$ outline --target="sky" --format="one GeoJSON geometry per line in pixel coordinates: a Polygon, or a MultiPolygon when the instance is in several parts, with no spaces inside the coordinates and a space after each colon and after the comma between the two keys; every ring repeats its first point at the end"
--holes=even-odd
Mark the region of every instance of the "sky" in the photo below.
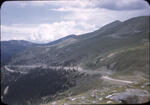
{"type": "Polygon", "coordinates": [[[140,16],[145,16],[150,15],[150,7],[148,3],[146,1],[142,0],[67,0],[56,0],[54,1],[7,1],[2,4],[1,9],[1,39],[2,41],[7,40],[25,40],[38,43],[45,43],[53,41],[71,34],[79,35],[90,32],[94,31],[109,23],[117,20],[124,21],[130,18],[140,16]]]}

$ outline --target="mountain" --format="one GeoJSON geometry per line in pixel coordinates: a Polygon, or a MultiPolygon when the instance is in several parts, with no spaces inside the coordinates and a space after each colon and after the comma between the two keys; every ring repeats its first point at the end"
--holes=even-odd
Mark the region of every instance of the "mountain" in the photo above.
{"type": "Polygon", "coordinates": [[[99,29],[93,32],[84,34],[79,36],[78,37],[79,40],[85,39],[97,36],[98,35],[105,35],[105,33],[109,30],[113,30],[113,28],[114,28],[121,24],[121,21],[117,20],[113,22],[105,25],[99,29]]]}
{"type": "Polygon", "coordinates": [[[58,45],[52,45],[54,46],[49,45],[42,47],[36,47],[29,50],[27,50],[17,55],[10,64],[21,64],[25,65],[30,64],[39,64],[58,65],[68,65],[72,64],[73,65],[77,65],[82,64],[82,62],[90,60],[90,57],[110,51],[118,48],[140,44],[142,39],[144,40],[148,40],[148,36],[149,30],[147,25],[148,25],[147,21],[150,17],[139,17],[135,18],[136,22],[131,19],[121,23],[119,23],[119,25],[115,27],[113,27],[106,31],[101,30],[101,29],[94,32],[95,33],[97,33],[97,35],[92,33],[85,34],[80,36],[77,36],[75,40],[71,41],[72,43],[67,42],[67,45],[66,43],[62,43],[58,45]],[[86,37],[87,34],[87,39],[82,37],[86,37]],[[129,29],[133,30],[131,31],[131,33],[129,29]],[[137,23],[139,24],[134,24],[137,23]],[[91,37],[89,38],[90,35],[91,37]],[[34,56],[33,54],[34,51],[34,56]]]}
{"type": "Polygon", "coordinates": [[[149,37],[150,33],[149,28],[149,16],[141,16],[129,19],[123,22],[117,21],[111,23],[104,26],[96,31],[77,36],[72,35],[65,37],[61,39],[44,45],[38,46],[34,46],[27,49],[21,51],[14,56],[5,65],[1,66],[1,87],[1,95],[3,102],[13,105],[21,105],[25,104],[27,105],[34,104],[38,105],[43,104],[49,105],[60,104],[106,104],[110,103],[114,104],[125,103],[129,104],[130,103],[144,103],[149,101],[150,92],[149,87],[149,50],[149,37]]]}
{"type": "Polygon", "coordinates": [[[15,40],[5,41],[1,41],[1,63],[4,64],[11,59],[11,57],[16,55],[18,53],[26,49],[27,48],[29,48],[37,46],[53,45],[58,44],[67,40],[70,40],[75,38],[77,36],[75,35],[71,34],[73,35],[69,35],[60,39],[50,42],[46,44],[41,44],[33,43],[28,41],[20,40],[15,40]]]}
{"type": "Polygon", "coordinates": [[[27,48],[35,46],[36,44],[26,41],[22,40],[12,40],[10,41],[1,41],[1,63],[3,64],[11,59],[11,57],[16,55],[18,53],[27,48]]]}
{"type": "Polygon", "coordinates": [[[59,39],[48,43],[45,45],[51,45],[58,44],[58,43],[68,39],[75,38],[77,36],[73,34],[71,35],[69,35],[65,37],[59,39]]]}

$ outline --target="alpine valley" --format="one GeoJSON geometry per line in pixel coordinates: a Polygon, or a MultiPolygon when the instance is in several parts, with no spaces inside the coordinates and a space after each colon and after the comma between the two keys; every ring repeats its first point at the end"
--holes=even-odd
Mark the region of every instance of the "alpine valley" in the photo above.
{"type": "Polygon", "coordinates": [[[149,69],[149,42],[150,28],[149,30],[150,16],[141,16],[139,17],[135,17],[122,22],[118,20],[104,26],[96,31],[80,35],[75,35],[73,34],[49,43],[45,44],[38,44],[22,40],[1,41],[1,98],[2,102],[11,105],[59,105],[82,104],[121,104],[119,103],[128,104],[145,103],[150,101],[150,87],[149,75],[150,77],[149,69]]]}

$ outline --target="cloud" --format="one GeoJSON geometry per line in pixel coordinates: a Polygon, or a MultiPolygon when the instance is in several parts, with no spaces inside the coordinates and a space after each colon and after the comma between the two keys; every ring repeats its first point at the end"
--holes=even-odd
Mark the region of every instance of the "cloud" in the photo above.
{"type": "Polygon", "coordinates": [[[5,1],[4,4],[7,5],[5,4],[10,5],[21,7],[23,7],[23,8],[27,6],[43,6],[47,5],[51,3],[50,1],[15,1],[17,2],[11,1],[5,1]]]}
{"type": "MultiPolygon", "coordinates": [[[[49,5],[55,5],[57,7],[63,7],[61,8],[62,10],[63,12],[63,9],[71,7],[78,8],[102,8],[112,10],[134,10],[143,9],[147,9],[149,8],[149,4],[144,0],[75,0],[71,1],[59,1],[45,2],[45,6],[46,4],[49,5]]],[[[36,5],[36,2],[35,3],[36,5]]]]}
{"type": "Polygon", "coordinates": [[[149,8],[149,6],[147,2],[143,0],[100,0],[100,2],[96,2],[95,6],[102,8],[113,10],[133,10],[144,9],[149,8]]]}
{"type": "Polygon", "coordinates": [[[82,33],[93,31],[95,28],[94,24],[93,26],[85,23],[77,23],[74,21],[62,21],[60,22],[56,22],[52,24],[40,24],[35,27],[36,26],[29,25],[31,26],[18,25],[6,26],[2,25],[1,28],[1,33],[4,34],[6,34],[1,37],[1,40],[13,40],[11,39],[18,40],[28,40],[34,42],[46,42],[44,43],[55,40],[68,35],[71,34],[84,34],[82,33]]]}
{"type": "MultiPolygon", "coordinates": [[[[25,8],[23,7],[30,6],[35,6],[39,7],[49,5],[47,6],[52,6],[57,8],[58,6],[58,8],[62,7],[62,9],[68,7],[85,8],[103,8],[111,10],[131,10],[144,9],[149,8],[149,4],[144,0],[74,0],[70,1],[66,0],[61,0],[57,1],[23,1],[11,2],[11,5],[15,5],[25,8]]],[[[10,4],[9,2],[5,2],[5,3],[10,4]]]]}
{"type": "MultiPolygon", "coordinates": [[[[150,10],[148,9],[139,9],[127,10],[127,9],[123,11],[114,10],[110,10],[105,8],[97,8],[99,7],[92,8],[94,7],[84,8],[71,7],[67,6],[69,7],[63,7],[51,9],[49,10],[56,11],[62,13],[68,13],[62,18],[65,20],[69,21],[74,20],[72,21],[80,22],[89,23],[87,24],[95,25],[97,29],[103,26],[104,25],[116,20],[120,20],[123,21],[129,19],[129,18],[143,15],[150,15],[148,11],[150,10]]],[[[109,0],[112,1],[114,0],[109,0]]]]}
{"type": "MultiPolygon", "coordinates": [[[[150,10],[150,6],[143,0],[75,0],[71,1],[31,1],[25,2],[27,1],[21,1],[13,2],[13,4],[8,2],[5,3],[8,4],[12,6],[12,5],[16,6],[14,5],[20,6],[20,8],[29,8],[26,6],[31,6],[36,7],[34,8],[30,8],[34,11],[33,15],[35,12],[35,8],[42,10],[44,8],[42,17],[39,11],[38,11],[36,16],[32,16],[32,12],[27,10],[27,14],[30,13],[29,20],[29,24],[22,23],[9,25],[3,24],[1,27],[1,40],[9,40],[13,39],[18,40],[26,40],[36,42],[47,42],[55,40],[70,34],[77,34],[77,35],[90,32],[98,29],[104,25],[114,21],[119,20],[123,21],[133,17],[145,15],[150,15],[149,10],[150,10]],[[40,23],[33,23],[34,22],[30,20],[36,20],[36,18],[38,22],[40,21],[40,23]],[[43,21],[43,19],[47,19],[47,22],[43,21]],[[49,21],[50,17],[51,19],[51,24],[49,21]],[[47,10],[48,8],[48,12],[46,11],[45,13],[45,9],[47,10]],[[51,14],[52,15],[47,15],[47,14],[51,14]]],[[[26,20],[27,18],[22,17],[23,20],[26,20]]],[[[16,21],[17,19],[19,20],[21,18],[16,17],[16,21]]]]}
{"type": "Polygon", "coordinates": [[[55,0],[57,1],[53,0],[55,1],[23,1],[11,2],[11,4],[10,3],[10,1],[8,1],[4,2],[8,4],[8,5],[14,5],[22,7],[31,6],[35,6],[40,7],[48,5],[50,6],[59,7],[69,7],[67,6],[76,7],[86,7],[91,5],[90,3],[89,5],[89,0],[70,0],[72,1],[68,0],[55,0]]]}

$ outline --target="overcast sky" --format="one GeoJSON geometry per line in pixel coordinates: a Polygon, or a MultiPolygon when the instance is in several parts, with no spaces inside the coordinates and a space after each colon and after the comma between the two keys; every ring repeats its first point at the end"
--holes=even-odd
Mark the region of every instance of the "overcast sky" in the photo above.
{"type": "Polygon", "coordinates": [[[26,40],[34,42],[43,43],[44,43],[58,39],[68,35],[73,34],[79,35],[81,34],[90,32],[98,29],[104,25],[114,21],[117,20],[123,21],[133,17],[140,16],[150,15],[150,7],[148,3],[146,1],[142,0],[78,0],[66,1],[62,1],[58,0],[60,1],[8,1],[3,3],[1,9],[1,40],[26,40]]]}

